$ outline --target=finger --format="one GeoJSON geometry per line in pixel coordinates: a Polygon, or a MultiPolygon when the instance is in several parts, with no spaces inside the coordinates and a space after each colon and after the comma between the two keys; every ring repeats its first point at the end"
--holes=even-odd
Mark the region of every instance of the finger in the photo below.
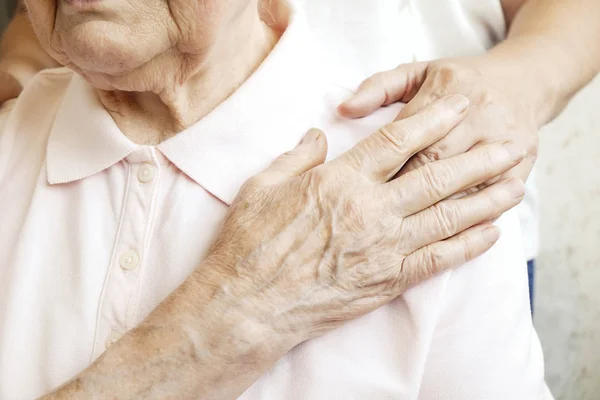
{"type": "Polygon", "coordinates": [[[385,190],[390,190],[400,196],[399,203],[406,215],[413,214],[457,193],[482,183],[507,171],[522,161],[525,156],[525,150],[510,140],[506,142],[487,145],[448,159],[424,165],[387,183],[385,190]]]}
{"type": "Polygon", "coordinates": [[[438,141],[414,155],[406,164],[400,172],[400,175],[405,174],[427,164],[440,160],[447,159],[466,152],[473,148],[480,140],[480,135],[469,126],[468,121],[465,121],[455,128],[447,135],[438,141]]]}
{"type": "Polygon", "coordinates": [[[266,179],[272,183],[277,183],[294,176],[298,176],[311,169],[323,163],[325,160],[327,152],[327,141],[323,132],[314,128],[309,130],[298,145],[291,151],[283,154],[273,161],[273,163],[265,170],[258,175],[259,179],[266,179]]]}
{"type": "Polygon", "coordinates": [[[361,83],[356,93],[342,103],[338,107],[338,112],[343,116],[350,118],[356,118],[365,116],[370,114],[382,106],[391,104],[398,101],[407,102],[416,94],[425,78],[427,63],[422,63],[403,64],[394,69],[387,71],[375,74],[361,83]]]}
{"type": "MultiPolygon", "coordinates": [[[[465,135],[471,127],[467,123],[467,121],[463,121],[460,125],[456,126],[450,133],[413,156],[408,161],[397,175],[402,175],[428,163],[447,158],[466,152],[479,139],[473,140],[478,137],[472,131],[470,136],[465,135]]],[[[422,90],[400,111],[395,120],[397,121],[412,116],[421,110],[427,105],[437,100],[429,91],[422,90]]]]}
{"type": "Polygon", "coordinates": [[[445,135],[464,119],[469,102],[465,96],[459,95],[452,95],[433,103],[412,117],[386,125],[373,134],[364,139],[346,153],[334,160],[333,165],[341,164],[352,167],[357,171],[376,181],[384,182],[390,179],[406,162],[415,153],[427,147],[445,135]]]}
{"type": "Polygon", "coordinates": [[[395,120],[399,120],[407,118],[414,115],[428,105],[441,98],[440,96],[434,97],[430,91],[428,91],[426,87],[422,87],[420,91],[409,101],[407,103],[401,110],[397,116],[395,120]]]}
{"type": "MultiPolygon", "coordinates": [[[[484,189],[502,180],[507,180],[512,178],[516,178],[526,182],[531,172],[535,162],[536,157],[531,155],[525,150],[526,157],[512,168],[500,175],[495,176],[483,182],[470,187],[449,197],[450,198],[460,198],[484,189]]],[[[478,144],[471,149],[470,151],[480,148],[482,145],[478,144]]]]}
{"type": "Polygon", "coordinates": [[[399,281],[397,287],[398,293],[404,292],[407,288],[446,270],[459,266],[483,254],[496,243],[500,236],[500,228],[489,224],[483,224],[472,227],[457,235],[445,240],[436,242],[421,248],[407,256],[402,263],[402,281],[399,281]]]}
{"type": "Polygon", "coordinates": [[[420,233],[413,236],[414,243],[410,243],[415,249],[453,236],[477,224],[494,219],[521,202],[525,191],[523,182],[517,179],[500,182],[475,194],[456,200],[444,200],[420,212],[407,217],[405,221],[412,231],[420,233]]]}

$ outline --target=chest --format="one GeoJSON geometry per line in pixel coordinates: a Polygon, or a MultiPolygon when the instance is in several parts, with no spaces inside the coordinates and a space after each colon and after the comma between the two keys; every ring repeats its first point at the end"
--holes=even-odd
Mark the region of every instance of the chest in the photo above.
{"type": "Polygon", "coordinates": [[[32,383],[39,382],[42,387],[48,388],[64,381],[86,366],[124,333],[134,327],[198,266],[227,210],[226,206],[172,165],[156,157],[144,157],[134,154],[127,159],[96,175],[70,184],[49,186],[45,182],[45,170],[40,172],[37,184],[29,188],[21,184],[21,191],[6,191],[12,195],[0,197],[4,220],[0,228],[0,328],[0,377],[12,377],[11,382],[0,382],[0,398],[8,398],[1,392],[16,384],[21,391],[24,382],[13,379],[20,374],[32,383]],[[11,369],[17,374],[4,374],[11,369]]]}
{"type": "MultiPolygon", "coordinates": [[[[137,325],[197,267],[207,251],[227,211],[227,205],[171,163],[157,150],[145,148],[97,174],[66,184],[48,185],[45,167],[18,170],[2,189],[11,196],[0,196],[3,223],[0,229],[0,298],[0,398],[32,398],[66,381],[86,367],[122,335],[137,325]]],[[[341,398],[353,398],[352,391],[369,389],[387,398],[395,398],[418,387],[418,379],[412,371],[402,371],[409,357],[413,365],[424,360],[433,323],[423,320],[418,333],[409,331],[421,314],[403,298],[325,337],[300,345],[244,394],[243,400],[293,398],[332,398],[343,387],[348,393],[341,398]],[[406,337],[415,335],[424,339],[414,342],[410,354],[398,350],[406,337]],[[327,387],[333,379],[337,386],[327,387]]],[[[394,116],[399,109],[392,107],[379,112],[377,118],[355,121],[352,126],[336,117],[321,118],[318,125],[326,131],[330,145],[329,157],[335,157],[394,116]]],[[[327,99],[333,108],[346,94],[340,93],[327,99]]],[[[443,285],[438,280],[429,285],[443,285]]]]}
{"type": "MultiPolygon", "coordinates": [[[[20,185],[20,192],[11,189],[11,196],[0,197],[1,209],[11,211],[3,214],[5,222],[0,229],[0,286],[0,399],[32,398],[70,379],[101,354],[122,335],[137,325],[197,267],[211,244],[227,211],[227,206],[157,153],[136,152],[117,164],[91,177],[63,185],[46,185],[44,168],[40,172],[35,185],[20,185]]],[[[395,398],[418,387],[418,377],[411,371],[402,371],[409,357],[412,364],[417,364],[425,358],[427,341],[434,327],[430,321],[418,326],[419,332],[413,332],[415,318],[422,318],[403,298],[322,338],[299,345],[244,394],[243,400],[293,398],[304,399],[331,398],[336,395],[351,399],[355,390],[369,390],[386,398],[395,398]],[[406,336],[423,337],[423,341],[415,341],[410,353],[400,351],[406,336]]],[[[332,155],[336,155],[357,140],[356,136],[342,130],[331,129],[332,155]]],[[[439,280],[429,285],[444,285],[439,280]]]]}

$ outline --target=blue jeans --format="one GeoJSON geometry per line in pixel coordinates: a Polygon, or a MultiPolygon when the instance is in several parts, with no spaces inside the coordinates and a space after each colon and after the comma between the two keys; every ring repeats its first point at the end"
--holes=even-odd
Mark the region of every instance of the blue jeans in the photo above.
{"type": "Polygon", "coordinates": [[[532,318],[533,316],[534,296],[534,292],[535,270],[535,260],[531,260],[527,262],[528,279],[529,293],[531,312],[532,318]]]}

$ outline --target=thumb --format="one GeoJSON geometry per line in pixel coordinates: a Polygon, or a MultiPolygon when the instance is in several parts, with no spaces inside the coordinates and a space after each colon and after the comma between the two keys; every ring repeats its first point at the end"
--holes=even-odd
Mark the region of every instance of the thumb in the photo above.
{"type": "Polygon", "coordinates": [[[342,103],[338,107],[338,112],[343,116],[350,118],[354,118],[363,117],[370,114],[382,106],[391,104],[398,101],[407,102],[418,92],[425,78],[427,66],[427,63],[422,62],[418,63],[403,64],[392,70],[376,73],[361,83],[356,93],[342,103]]]}
{"type": "Polygon", "coordinates": [[[327,141],[325,135],[321,130],[313,128],[308,131],[300,142],[294,149],[279,156],[266,170],[261,173],[262,176],[267,178],[270,183],[276,183],[295,176],[298,176],[311,169],[323,163],[324,163],[327,153],[327,141]]]}

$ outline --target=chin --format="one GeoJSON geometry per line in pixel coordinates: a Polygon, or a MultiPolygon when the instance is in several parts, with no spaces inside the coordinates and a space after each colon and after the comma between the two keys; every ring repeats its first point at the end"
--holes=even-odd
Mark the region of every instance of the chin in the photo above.
{"type": "Polygon", "coordinates": [[[79,69],[93,73],[97,73],[109,75],[121,75],[139,68],[154,58],[162,52],[168,49],[158,43],[147,38],[139,38],[123,26],[103,21],[86,21],[71,27],[67,30],[60,31],[59,41],[62,52],[66,55],[69,61],[79,69]]]}

